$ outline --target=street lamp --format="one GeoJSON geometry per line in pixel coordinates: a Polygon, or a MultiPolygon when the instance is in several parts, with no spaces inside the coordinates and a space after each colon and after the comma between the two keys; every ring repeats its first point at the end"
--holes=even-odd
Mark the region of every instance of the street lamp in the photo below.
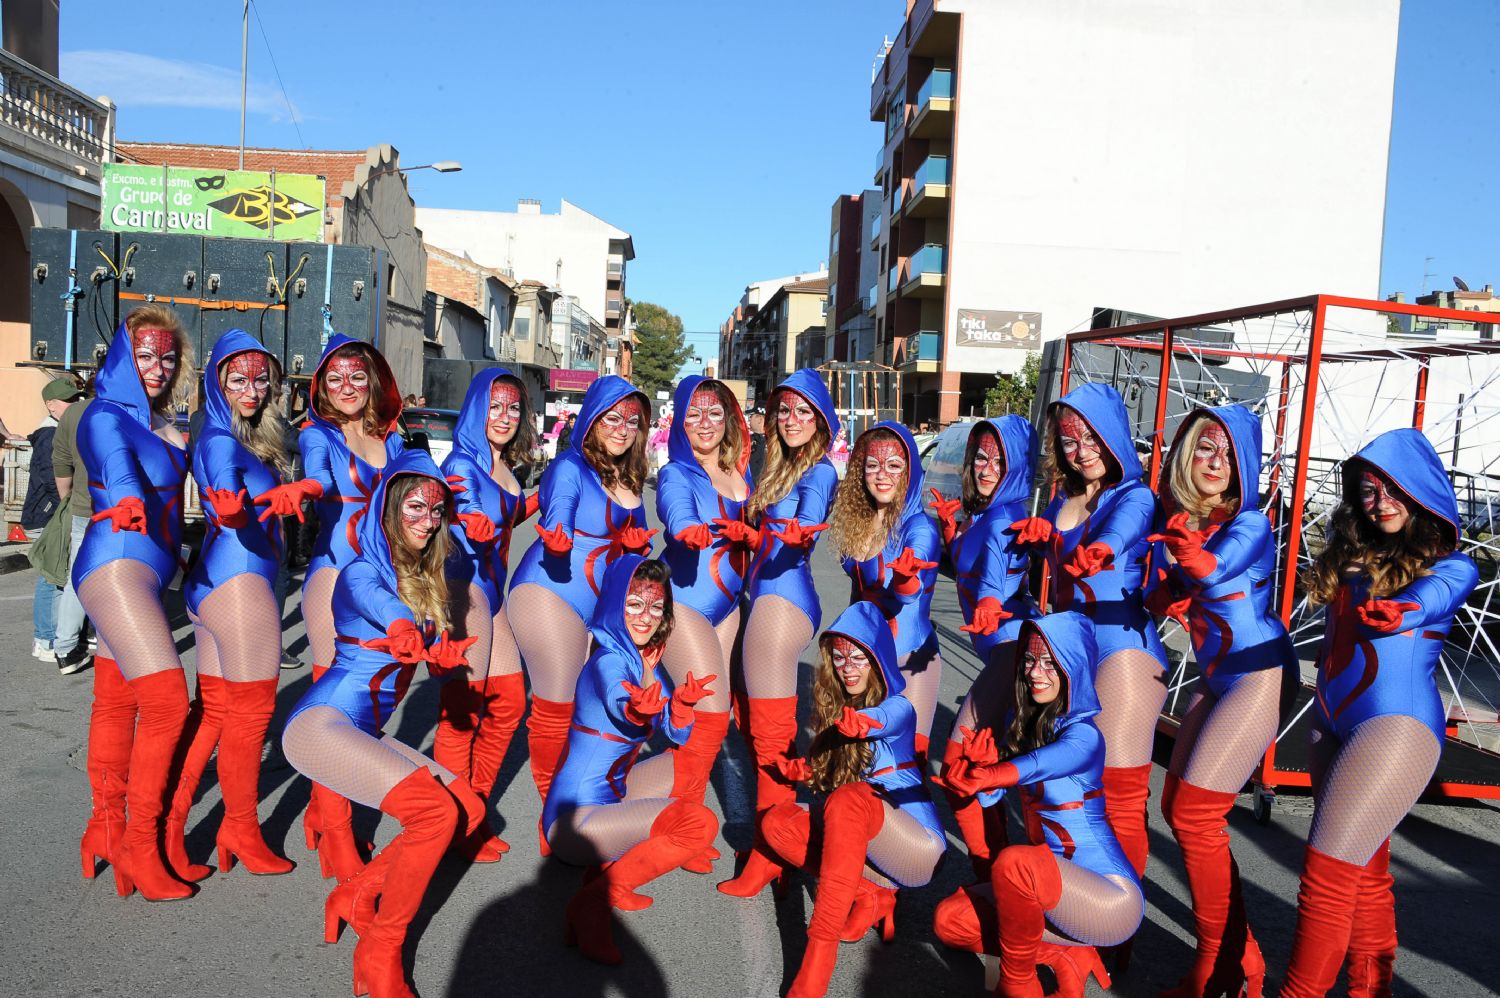
{"type": "Polygon", "coordinates": [[[397,172],[408,173],[416,170],[427,169],[433,169],[441,173],[447,173],[458,172],[462,170],[462,165],[456,161],[439,161],[434,163],[408,167],[400,167],[397,172]]]}

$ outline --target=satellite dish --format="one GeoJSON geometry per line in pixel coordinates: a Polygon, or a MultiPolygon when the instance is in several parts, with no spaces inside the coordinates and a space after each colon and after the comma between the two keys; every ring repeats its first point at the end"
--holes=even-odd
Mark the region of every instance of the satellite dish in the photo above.
{"type": "Polygon", "coordinates": [[[1469,292],[1470,288],[1464,280],[1457,276],[1453,276],[1453,282],[1458,291],[1469,292]]]}

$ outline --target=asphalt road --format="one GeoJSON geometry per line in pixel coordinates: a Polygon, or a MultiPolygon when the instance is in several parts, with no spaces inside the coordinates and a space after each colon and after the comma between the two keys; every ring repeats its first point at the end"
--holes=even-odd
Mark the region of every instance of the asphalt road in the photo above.
{"type": "MultiPolygon", "coordinates": [[[[329,996],[349,994],[353,933],[334,946],[321,942],[322,903],[329,887],[302,842],[299,819],[309,786],[274,750],[262,774],[266,837],[300,865],[287,876],[257,878],[240,869],[210,877],[194,899],[163,905],[116,897],[108,871],[94,882],[80,879],[77,847],[88,809],[84,757],[92,673],[60,678],[52,667],[29,658],[32,574],[0,575],[0,647],[12,649],[0,679],[4,723],[0,731],[0,885],[7,902],[0,948],[0,995],[329,996]]],[[[616,915],[616,935],[627,962],[616,969],[591,964],[562,945],[563,908],[580,881],[579,871],[539,857],[534,830],[540,808],[525,764],[524,729],[514,743],[494,799],[511,853],[495,866],[444,861],[409,937],[417,987],[427,998],[501,995],[756,997],[780,995],[800,964],[811,901],[805,880],[779,902],[768,892],[747,902],[721,896],[713,884],[733,874],[732,852],[751,841],[744,748],[732,731],[714,775],[708,802],[724,819],[719,846],[725,857],[709,877],[675,871],[645,889],[657,899],[652,909],[616,915]]],[[[1398,829],[1393,856],[1402,947],[1397,967],[1396,995],[1496,995],[1500,971],[1495,928],[1500,896],[1500,809],[1491,804],[1419,805],[1398,829]]],[[[953,849],[932,886],[901,893],[895,942],[884,946],[873,936],[843,948],[830,995],[983,995],[980,960],[942,948],[930,933],[932,907],[961,883],[969,867],[955,834],[953,849]]],[[[1271,967],[1266,993],[1273,994],[1291,948],[1298,872],[1312,809],[1307,798],[1282,795],[1267,826],[1256,825],[1243,795],[1230,820],[1252,923],[1271,967]]],[[[1177,849],[1153,801],[1147,920],[1139,933],[1130,972],[1117,978],[1113,994],[1148,995],[1174,983],[1191,958],[1191,909],[1177,849]]],[[[945,666],[936,730],[944,733],[977,669],[959,620],[951,583],[944,581],[934,602],[945,666]]],[[[390,729],[405,741],[429,747],[438,703],[434,684],[418,681],[390,729]]],[[[208,861],[222,806],[211,766],[189,825],[189,854],[208,861]]],[[[847,584],[830,553],[822,550],[814,563],[827,621],[846,604],[847,584]]],[[[283,672],[274,733],[311,680],[306,668],[283,672]]],[[[395,823],[360,808],[355,828],[382,844],[396,832],[395,823]]],[[[288,610],[287,646],[307,657],[295,600],[288,610]]],[[[191,634],[177,631],[187,666],[192,669],[191,634]]]]}

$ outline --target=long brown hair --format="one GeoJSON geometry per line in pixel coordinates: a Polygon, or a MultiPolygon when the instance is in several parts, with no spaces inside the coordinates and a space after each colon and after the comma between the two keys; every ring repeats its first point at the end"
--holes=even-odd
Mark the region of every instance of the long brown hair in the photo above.
{"type": "Polygon", "coordinates": [[[374,348],[362,342],[352,342],[338,347],[320,364],[314,381],[312,407],[316,414],[336,426],[340,426],[349,421],[332,403],[328,395],[325,380],[326,365],[338,357],[360,357],[365,361],[369,379],[369,391],[361,421],[365,434],[380,439],[390,430],[390,425],[381,421],[380,404],[389,390],[383,374],[384,364],[378,362],[374,348]]]}
{"type": "Polygon", "coordinates": [[[998,752],[1003,759],[1011,759],[1056,741],[1056,721],[1066,712],[1070,693],[1068,676],[1060,665],[1055,667],[1059,695],[1046,705],[1037,704],[1032,698],[1024,666],[1025,651],[1028,641],[1030,628],[1024,628],[1016,645],[1015,678],[1013,695],[1016,708],[998,752]]]}
{"type": "MultiPolygon", "coordinates": [[[[812,438],[799,448],[793,449],[784,445],[779,429],[766,434],[766,451],[763,473],[745,507],[745,519],[751,522],[769,507],[787,496],[802,477],[820,462],[826,454],[831,443],[831,435],[823,413],[813,404],[816,430],[812,438]]],[[[813,403],[792,389],[784,388],[772,394],[769,408],[773,413],[779,405],[784,392],[813,403]]]]}
{"type": "Polygon", "coordinates": [[[961,477],[961,498],[963,511],[971,517],[988,508],[1003,481],[1008,468],[1006,451],[994,427],[988,423],[979,423],[976,430],[971,430],[966,448],[961,477]],[[983,495],[978,488],[973,469],[973,463],[981,439],[984,433],[994,436],[999,446],[999,456],[1001,468],[995,491],[988,496],[983,495]]]}
{"type": "MultiPolygon", "coordinates": [[[[1333,603],[1350,567],[1356,567],[1371,579],[1370,598],[1387,598],[1429,572],[1431,565],[1454,549],[1453,526],[1432,514],[1396,486],[1410,515],[1402,530],[1394,534],[1383,534],[1368,518],[1346,487],[1343,499],[1330,516],[1325,534],[1326,545],[1300,579],[1313,606],[1333,603]]],[[[1390,478],[1365,462],[1351,459],[1343,464],[1342,475],[1357,478],[1366,467],[1390,478]]]]}
{"type": "Polygon", "coordinates": [[[130,343],[133,353],[136,331],[145,327],[160,329],[171,333],[178,351],[178,363],[171,380],[158,398],[150,401],[151,409],[159,414],[174,411],[178,404],[186,403],[191,393],[194,379],[191,373],[194,358],[193,351],[180,318],[174,309],[161,303],[146,303],[135,308],[126,316],[125,325],[130,335],[130,343]]]}
{"type": "Polygon", "coordinates": [[[632,580],[637,578],[661,584],[664,590],[664,612],[657,629],[650,641],[641,651],[645,653],[664,647],[674,627],[674,609],[670,579],[671,575],[669,567],[665,562],[658,559],[648,559],[639,564],[632,574],[632,580]]]}
{"type": "MultiPolygon", "coordinates": [[[[516,377],[507,375],[495,378],[491,383],[491,391],[495,383],[502,381],[513,384],[517,388],[520,398],[521,418],[514,436],[501,450],[500,456],[507,466],[513,469],[522,466],[531,464],[535,438],[532,411],[526,386],[516,377]]],[[[486,444],[490,443],[486,435],[486,444]]],[[[490,445],[492,454],[494,445],[490,445]]]]}
{"type": "Polygon", "coordinates": [[[842,785],[862,780],[873,756],[873,747],[868,740],[846,738],[833,725],[840,718],[845,705],[860,710],[879,705],[887,697],[887,687],[874,653],[857,641],[870,661],[869,681],[864,692],[853,697],[848,694],[833,667],[831,653],[833,632],[825,632],[819,642],[820,662],[813,685],[815,726],[817,732],[809,751],[812,778],[809,785],[816,791],[828,792],[842,785]]]}
{"type": "Polygon", "coordinates": [[[909,453],[907,470],[898,483],[896,497],[887,509],[883,521],[878,517],[879,509],[865,483],[864,466],[871,444],[878,440],[900,440],[896,433],[886,429],[874,429],[861,434],[857,439],[850,455],[847,472],[835,492],[829,517],[830,531],[840,554],[858,560],[864,560],[881,551],[900,527],[902,510],[911,473],[909,453]]]}
{"type": "MultiPolygon", "coordinates": [[[[236,406],[230,406],[233,434],[247,450],[270,469],[274,470],[282,482],[290,481],[294,473],[294,461],[287,445],[286,423],[281,414],[279,405],[282,388],[280,362],[268,354],[270,381],[270,388],[264,403],[254,416],[247,418],[242,415],[236,406]]],[[[217,376],[222,391],[227,374],[227,363],[221,363],[217,376]]]]}
{"type": "Polygon", "coordinates": [[[1218,506],[1202,495],[1192,480],[1192,464],[1195,448],[1204,431],[1217,419],[1205,413],[1201,413],[1179,433],[1166,462],[1167,487],[1165,491],[1177,510],[1184,511],[1196,517],[1205,517],[1215,513],[1225,517],[1235,515],[1242,501],[1243,487],[1240,479],[1235,440],[1229,435],[1230,451],[1228,458],[1231,471],[1230,486],[1223,495],[1218,506]]]}
{"type": "Polygon", "coordinates": [[[633,393],[641,399],[642,425],[628,451],[617,458],[610,454],[603,442],[604,427],[602,421],[604,412],[600,412],[589,426],[581,448],[583,456],[598,475],[605,490],[609,491],[621,484],[634,494],[640,494],[644,488],[649,468],[647,455],[648,421],[651,407],[643,394],[633,393]]]}
{"type": "Polygon", "coordinates": [[[1123,477],[1121,467],[1096,427],[1074,408],[1056,402],[1050,409],[1046,420],[1042,453],[1042,472],[1044,480],[1049,481],[1067,496],[1075,496],[1085,493],[1088,484],[1078,472],[1070,466],[1062,452],[1059,423],[1060,414],[1065,409],[1078,414],[1089,426],[1100,446],[1100,454],[1106,465],[1106,473],[1100,481],[1100,489],[1107,488],[1120,482],[1123,477]]]}
{"type": "Polygon", "coordinates": [[[433,533],[424,549],[413,551],[402,540],[402,505],[405,499],[427,476],[403,472],[386,486],[382,522],[398,583],[398,595],[402,602],[411,609],[419,620],[430,619],[440,629],[448,628],[448,587],[444,567],[450,550],[449,529],[453,515],[451,495],[445,502],[442,526],[433,533]]]}

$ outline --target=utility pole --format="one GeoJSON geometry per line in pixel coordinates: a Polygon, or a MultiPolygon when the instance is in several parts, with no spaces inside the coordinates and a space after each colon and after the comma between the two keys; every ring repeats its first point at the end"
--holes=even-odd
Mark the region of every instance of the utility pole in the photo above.
{"type": "Polygon", "coordinates": [[[248,29],[249,7],[250,0],[244,0],[242,24],[242,78],[238,168],[244,171],[244,158],[246,113],[248,50],[248,29]]]}
{"type": "Polygon", "coordinates": [[[1428,280],[1436,275],[1431,269],[1431,265],[1435,258],[1430,255],[1424,258],[1424,271],[1421,289],[1421,294],[1425,296],[1428,290],[1428,280]]]}

